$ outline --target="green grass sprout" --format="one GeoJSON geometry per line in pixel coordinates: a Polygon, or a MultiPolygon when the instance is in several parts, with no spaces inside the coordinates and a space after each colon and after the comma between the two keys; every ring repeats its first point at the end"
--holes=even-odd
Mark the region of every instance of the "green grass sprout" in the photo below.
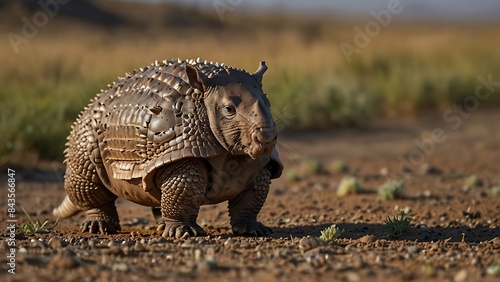
{"type": "Polygon", "coordinates": [[[33,218],[28,214],[24,208],[22,208],[23,211],[28,218],[29,222],[22,225],[18,228],[18,232],[23,234],[32,233],[49,233],[58,223],[59,218],[57,218],[55,222],[51,225],[50,221],[48,220],[42,223],[38,220],[33,220],[33,218]]]}
{"type": "Polygon", "coordinates": [[[355,177],[349,176],[343,177],[337,188],[337,195],[341,197],[347,196],[352,194],[356,194],[360,192],[362,190],[362,186],[359,180],[355,177]]]}
{"type": "Polygon", "coordinates": [[[328,241],[332,241],[338,238],[344,231],[344,229],[341,229],[334,224],[319,232],[321,234],[320,238],[328,242],[328,241]]]}
{"type": "Polygon", "coordinates": [[[386,182],[379,187],[378,192],[378,198],[382,200],[387,200],[400,199],[404,197],[404,186],[402,182],[392,180],[387,182],[386,182]]]}
{"type": "Polygon", "coordinates": [[[413,219],[412,218],[408,216],[411,212],[411,208],[405,208],[405,210],[401,210],[399,214],[393,217],[392,218],[388,216],[385,221],[385,228],[389,236],[396,236],[396,237],[406,233],[411,226],[410,224],[413,219]]]}

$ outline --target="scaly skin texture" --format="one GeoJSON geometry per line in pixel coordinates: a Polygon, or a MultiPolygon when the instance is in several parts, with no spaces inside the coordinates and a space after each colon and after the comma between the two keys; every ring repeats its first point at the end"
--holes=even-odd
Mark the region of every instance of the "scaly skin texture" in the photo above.
{"type": "Polygon", "coordinates": [[[238,235],[243,235],[262,236],[272,234],[272,230],[261,223],[257,221],[257,216],[261,209],[266,199],[271,181],[271,171],[267,168],[265,168],[260,171],[249,189],[244,191],[235,198],[229,201],[228,207],[233,234],[238,235]]]}
{"type": "Polygon", "coordinates": [[[67,167],[64,186],[68,196],[58,208],[54,209],[53,214],[62,218],[71,216],[80,211],[86,211],[86,218],[82,224],[82,232],[99,233],[115,233],[120,231],[119,219],[114,203],[118,196],[140,204],[155,207],[161,206],[161,216],[166,226],[163,237],[199,236],[207,233],[195,222],[201,205],[229,201],[229,210],[234,234],[260,236],[267,234],[272,230],[255,221],[269,190],[270,179],[279,177],[283,168],[275,147],[277,135],[275,124],[270,112],[270,104],[262,89],[262,77],[267,68],[263,62],[254,74],[220,64],[197,61],[170,60],[155,63],[120,78],[95,98],[78,117],[68,138],[65,160],[67,167]]]}
{"type": "Polygon", "coordinates": [[[201,205],[204,201],[205,188],[207,184],[207,175],[206,166],[203,160],[197,159],[187,159],[179,161],[175,166],[168,167],[159,171],[156,176],[156,181],[162,192],[161,201],[161,206],[162,216],[166,225],[163,234],[164,237],[182,237],[186,232],[188,236],[197,236],[206,235],[205,231],[196,223],[197,216],[201,205]]]}
{"type": "Polygon", "coordinates": [[[92,154],[97,148],[89,124],[84,122],[80,122],[73,125],[72,136],[74,138],[69,138],[68,145],[70,149],[66,152],[67,157],[66,162],[67,167],[64,186],[71,202],[81,210],[87,210],[85,220],[82,224],[82,232],[87,231],[91,233],[99,233],[103,234],[110,233],[115,233],[120,230],[119,220],[114,203],[117,197],[106,188],[102,183],[97,173],[97,170],[94,164],[90,159],[92,154]]]}

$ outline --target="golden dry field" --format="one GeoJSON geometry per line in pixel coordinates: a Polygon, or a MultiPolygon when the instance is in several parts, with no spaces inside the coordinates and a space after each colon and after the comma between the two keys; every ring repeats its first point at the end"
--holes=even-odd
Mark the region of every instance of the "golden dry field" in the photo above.
{"type": "MultiPolygon", "coordinates": [[[[334,126],[363,126],[378,118],[408,116],[428,111],[441,111],[453,103],[462,104],[468,95],[473,95],[479,83],[478,77],[499,74],[500,66],[498,23],[391,22],[374,36],[365,38],[363,45],[346,58],[341,50],[342,43],[355,47],[356,27],[364,29],[370,18],[347,21],[338,20],[335,16],[289,16],[275,12],[259,13],[240,11],[226,12],[223,22],[215,11],[168,5],[147,5],[96,1],[91,8],[96,9],[108,20],[92,21],[84,17],[85,11],[97,13],[83,4],[82,17],[63,14],[51,17],[39,27],[34,25],[34,11],[15,3],[5,4],[0,11],[4,44],[0,45],[0,84],[0,132],[0,154],[4,163],[21,153],[61,160],[65,136],[69,133],[69,127],[80,111],[96,93],[127,72],[158,60],[173,58],[200,58],[252,71],[256,69],[260,60],[265,60],[270,68],[264,80],[264,89],[269,95],[275,115],[281,128],[294,129],[334,126]],[[33,30],[26,26],[26,20],[32,24],[33,30]]],[[[492,95],[480,106],[499,104],[498,95],[492,95]]]]}

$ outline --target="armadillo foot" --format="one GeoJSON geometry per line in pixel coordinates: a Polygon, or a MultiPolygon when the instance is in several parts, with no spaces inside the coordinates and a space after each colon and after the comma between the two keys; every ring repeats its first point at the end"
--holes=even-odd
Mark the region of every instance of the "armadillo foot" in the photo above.
{"type": "Polygon", "coordinates": [[[196,223],[190,223],[174,221],[169,221],[165,220],[165,228],[163,232],[162,237],[170,237],[181,238],[199,236],[205,236],[208,234],[196,223]]]}
{"type": "Polygon", "coordinates": [[[251,236],[260,237],[269,235],[273,233],[272,229],[259,222],[255,221],[241,221],[243,222],[238,222],[232,225],[232,230],[234,235],[241,236],[251,236]]]}
{"type": "Polygon", "coordinates": [[[81,225],[81,232],[87,232],[95,234],[113,234],[118,233],[121,229],[116,209],[113,204],[112,207],[106,207],[105,209],[97,208],[86,211],[86,217],[85,221],[81,225]]]}
{"type": "Polygon", "coordinates": [[[81,231],[82,233],[87,232],[94,234],[98,234],[98,233],[103,235],[108,234],[115,234],[119,232],[120,230],[114,223],[105,221],[91,220],[86,220],[82,223],[81,227],[81,231]]]}

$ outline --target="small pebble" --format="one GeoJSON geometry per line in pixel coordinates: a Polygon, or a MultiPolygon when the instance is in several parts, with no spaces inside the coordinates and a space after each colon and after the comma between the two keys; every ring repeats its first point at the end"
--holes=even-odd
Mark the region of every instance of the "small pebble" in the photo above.
{"type": "Polygon", "coordinates": [[[47,249],[49,246],[45,243],[42,241],[36,241],[36,245],[41,248],[43,249],[47,249]]]}
{"type": "Polygon", "coordinates": [[[229,249],[233,248],[236,242],[233,238],[231,238],[231,237],[227,239],[224,243],[224,247],[229,249]]]}
{"type": "Polygon", "coordinates": [[[133,249],[134,251],[138,252],[145,251],[146,249],[143,244],[138,241],[137,241],[134,246],[133,249]]]}
{"type": "Polygon", "coordinates": [[[438,243],[434,243],[434,245],[433,243],[430,249],[433,251],[436,251],[440,249],[440,248],[438,243]]]}
{"type": "Polygon", "coordinates": [[[197,242],[199,246],[203,246],[207,244],[208,241],[206,239],[202,238],[197,238],[197,242]]]}
{"type": "Polygon", "coordinates": [[[91,248],[95,248],[97,245],[97,240],[92,238],[92,240],[91,238],[88,242],[88,244],[91,248]]]}
{"type": "Polygon", "coordinates": [[[53,248],[54,249],[59,249],[63,247],[63,241],[60,239],[56,237],[52,237],[48,242],[49,246],[53,248]]]}
{"type": "Polygon", "coordinates": [[[74,252],[67,249],[64,249],[63,251],[53,256],[49,263],[49,267],[53,269],[61,270],[62,269],[72,269],[78,267],[80,264],[74,252]]]}
{"type": "Polygon", "coordinates": [[[383,176],[387,176],[389,173],[389,172],[388,168],[385,167],[380,170],[380,174],[383,176]]]}
{"type": "Polygon", "coordinates": [[[491,240],[489,241],[495,245],[500,245],[500,237],[496,237],[491,240]]]}
{"type": "Polygon", "coordinates": [[[112,265],[112,271],[119,271],[126,272],[130,270],[130,269],[129,265],[123,262],[118,262],[112,265]]]}
{"type": "Polygon", "coordinates": [[[125,240],[121,242],[121,245],[127,247],[132,247],[134,245],[134,241],[129,240],[125,240]]]}
{"type": "Polygon", "coordinates": [[[299,241],[299,249],[303,252],[305,252],[311,249],[322,246],[327,246],[328,244],[323,240],[319,238],[315,237],[308,236],[303,238],[299,241]]]}
{"type": "Polygon", "coordinates": [[[182,248],[190,248],[197,245],[197,243],[195,239],[191,238],[190,238],[186,240],[179,246],[182,248]]]}
{"type": "Polygon", "coordinates": [[[211,259],[207,259],[200,261],[197,265],[197,270],[200,271],[216,271],[219,267],[216,261],[211,259]]]}
{"type": "Polygon", "coordinates": [[[372,243],[376,241],[376,237],[373,235],[366,235],[358,239],[359,242],[364,243],[372,243]]]}
{"type": "Polygon", "coordinates": [[[429,164],[425,163],[427,164],[423,164],[418,170],[418,174],[423,175],[438,175],[442,173],[442,171],[438,168],[436,166],[429,164]]]}
{"type": "Polygon", "coordinates": [[[0,244],[0,250],[2,250],[2,251],[10,249],[10,245],[9,247],[8,244],[6,240],[2,240],[2,242],[0,244]]]}
{"type": "Polygon", "coordinates": [[[413,246],[409,246],[408,249],[407,247],[408,253],[412,254],[413,253],[417,253],[421,250],[420,249],[418,246],[412,245],[413,246]]]}
{"type": "Polygon", "coordinates": [[[196,249],[195,251],[194,249],[194,257],[195,261],[200,261],[201,259],[201,255],[202,251],[200,249],[196,249]]]}
{"type": "Polygon", "coordinates": [[[252,248],[252,246],[249,242],[245,241],[240,244],[240,248],[244,248],[244,249],[248,248],[252,248]]]}
{"type": "Polygon", "coordinates": [[[331,253],[329,249],[325,247],[321,246],[309,250],[304,252],[303,256],[304,256],[305,260],[312,265],[312,266],[317,268],[322,266],[326,264],[331,255],[331,253]]]}
{"type": "Polygon", "coordinates": [[[344,275],[346,275],[346,280],[350,282],[356,282],[361,281],[361,278],[359,274],[355,272],[348,272],[344,275]]]}
{"type": "Polygon", "coordinates": [[[119,247],[117,246],[113,246],[109,248],[104,250],[102,254],[109,255],[123,256],[124,254],[123,250],[119,247]]]}
{"type": "Polygon", "coordinates": [[[365,265],[365,263],[363,259],[359,254],[357,257],[356,255],[355,261],[354,259],[353,266],[356,268],[363,268],[365,265]]]}
{"type": "Polygon", "coordinates": [[[348,252],[353,248],[355,248],[355,244],[348,244],[347,246],[346,244],[345,251],[348,252]]]}
{"type": "Polygon", "coordinates": [[[161,244],[168,243],[168,240],[164,239],[166,238],[161,237],[159,238],[154,238],[150,240],[148,244],[161,244]]]}
{"type": "Polygon", "coordinates": [[[464,269],[462,270],[461,270],[456,274],[454,278],[454,282],[462,282],[467,281],[468,276],[468,272],[464,269]]]}

